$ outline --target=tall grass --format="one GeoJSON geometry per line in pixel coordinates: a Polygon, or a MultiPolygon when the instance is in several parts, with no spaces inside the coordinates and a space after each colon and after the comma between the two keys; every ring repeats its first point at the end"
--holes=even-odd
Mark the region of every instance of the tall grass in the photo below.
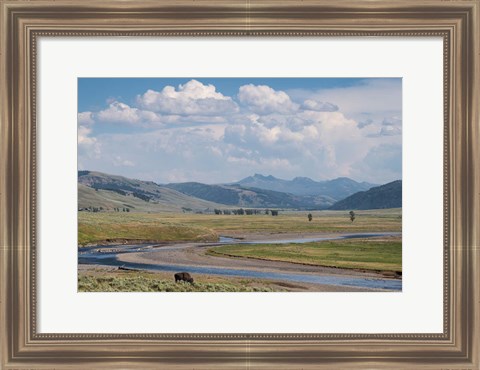
{"type": "Polygon", "coordinates": [[[218,235],[212,230],[201,226],[191,225],[184,225],[179,222],[174,222],[162,218],[157,215],[136,213],[99,213],[79,212],[78,217],[78,244],[83,245],[97,243],[109,240],[141,240],[164,241],[214,241],[218,240],[218,235]]]}
{"type": "Polygon", "coordinates": [[[279,291],[269,287],[257,287],[231,283],[211,283],[197,282],[193,284],[182,282],[175,283],[171,280],[159,279],[149,276],[142,275],[138,276],[124,276],[117,274],[106,274],[102,276],[86,275],[79,276],[78,281],[78,290],[81,292],[268,292],[279,291]]]}
{"type": "Polygon", "coordinates": [[[354,239],[336,240],[298,244],[267,244],[229,245],[214,247],[208,250],[208,254],[216,256],[243,257],[274,261],[280,261],[331,267],[384,271],[402,271],[402,243],[400,238],[378,240],[372,239],[354,239]]]}

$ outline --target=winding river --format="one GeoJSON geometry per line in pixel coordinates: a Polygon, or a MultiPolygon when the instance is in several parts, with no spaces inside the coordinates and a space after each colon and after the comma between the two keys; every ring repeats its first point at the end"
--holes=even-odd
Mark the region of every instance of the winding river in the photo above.
{"type": "MultiPolygon", "coordinates": [[[[191,248],[192,243],[176,244],[158,247],[158,243],[154,244],[136,244],[100,245],[78,248],[78,264],[92,264],[116,266],[128,269],[154,271],[165,271],[172,272],[187,271],[191,273],[266,279],[330,285],[396,291],[402,291],[402,280],[396,279],[387,279],[368,277],[329,274],[323,275],[300,273],[292,273],[261,271],[253,269],[234,269],[218,267],[190,265],[159,264],[155,263],[140,263],[120,261],[117,255],[128,253],[157,252],[179,250],[189,247],[191,248]]],[[[226,237],[221,237],[218,243],[195,243],[197,248],[201,248],[226,244],[274,244],[305,243],[318,241],[386,236],[397,236],[401,233],[357,233],[353,234],[315,238],[264,240],[247,241],[226,237]]]]}

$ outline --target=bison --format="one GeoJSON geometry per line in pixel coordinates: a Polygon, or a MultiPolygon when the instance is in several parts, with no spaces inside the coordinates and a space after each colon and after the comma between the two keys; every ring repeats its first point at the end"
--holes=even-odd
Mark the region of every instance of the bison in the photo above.
{"type": "Polygon", "coordinates": [[[189,273],[185,272],[181,272],[179,273],[175,273],[174,275],[176,284],[179,281],[183,281],[188,282],[192,284],[194,283],[194,280],[189,273]]]}

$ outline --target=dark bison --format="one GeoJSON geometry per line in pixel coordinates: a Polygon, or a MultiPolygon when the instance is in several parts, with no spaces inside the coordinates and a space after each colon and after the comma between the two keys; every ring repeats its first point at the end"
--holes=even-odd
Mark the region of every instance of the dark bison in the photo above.
{"type": "Polygon", "coordinates": [[[182,281],[188,282],[192,284],[194,283],[194,280],[189,273],[185,272],[181,272],[179,273],[175,273],[174,276],[175,278],[175,282],[182,281]]]}

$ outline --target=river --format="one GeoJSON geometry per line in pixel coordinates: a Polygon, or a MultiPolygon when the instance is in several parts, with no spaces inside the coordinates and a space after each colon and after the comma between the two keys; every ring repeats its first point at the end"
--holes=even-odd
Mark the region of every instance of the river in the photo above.
{"type": "MultiPolygon", "coordinates": [[[[334,275],[336,274],[321,275],[301,273],[288,273],[265,271],[261,271],[254,269],[234,269],[218,267],[191,265],[184,265],[127,262],[118,260],[117,256],[126,253],[138,253],[155,251],[159,254],[163,251],[180,250],[192,244],[174,244],[153,249],[157,244],[136,244],[100,245],[89,247],[78,247],[78,264],[94,264],[123,267],[129,269],[153,271],[166,271],[173,272],[186,271],[190,273],[266,279],[340,286],[397,291],[402,291],[402,281],[398,279],[369,278],[358,276],[334,275]]],[[[218,243],[198,243],[197,248],[226,244],[274,244],[305,243],[318,241],[386,236],[400,235],[400,233],[357,233],[353,234],[315,238],[284,239],[270,240],[252,240],[248,241],[222,236],[218,243]]]]}

